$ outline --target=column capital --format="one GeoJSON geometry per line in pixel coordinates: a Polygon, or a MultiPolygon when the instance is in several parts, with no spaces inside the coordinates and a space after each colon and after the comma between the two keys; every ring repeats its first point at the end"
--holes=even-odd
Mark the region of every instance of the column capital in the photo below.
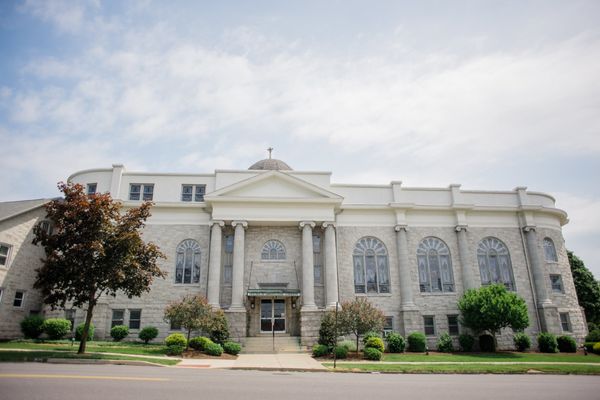
{"type": "Polygon", "coordinates": [[[460,224],[455,226],[455,230],[456,232],[465,231],[465,233],[468,229],[468,225],[464,224],[460,224]]]}
{"type": "Polygon", "coordinates": [[[527,233],[528,232],[532,231],[536,231],[536,226],[534,225],[527,225],[523,227],[522,226],[522,230],[527,233]]]}
{"type": "Polygon", "coordinates": [[[336,227],[336,226],[335,222],[323,222],[322,225],[323,228],[325,229],[329,227],[331,227],[335,229],[336,227]]]}
{"type": "Polygon", "coordinates": [[[404,224],[396,224],[394,228],[395,232],[401,232],[399,231],[404,230],[406,232],[408,232],[408,225],[404,224]]]}
{"type": "Polygon", "coordinates": [[[225,224],[225,222],[221,220],[211,220],[209,223],[210,226],[217,225],[223,228],[225,224]]]}
{"type": "Polygon", "coordinates": [[[248,225],[247,221],[235,220],[230,224],[235,228],[237,225],[241,225],[245,230],[248,226],[248,225]]]}
{"type": "Polygon", "coordinates": [[[299,229],[301,229],[301,230],[306,226],[310,226],[311,230],[312,229],[317,225],[312,221],[301,221],[299,224],[299,229]]]}

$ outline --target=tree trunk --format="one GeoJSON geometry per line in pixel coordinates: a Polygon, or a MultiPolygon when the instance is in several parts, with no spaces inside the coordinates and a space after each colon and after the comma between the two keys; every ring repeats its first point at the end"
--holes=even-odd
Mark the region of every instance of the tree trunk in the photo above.
{"type": "Polygon", "coordinates": [[[185,350],[188,350],[189,346],[189,344],[191,333],[191,329],[188,329],[187,339],[186,346],[185,350]]]}
{"type": "Polygon", "coordinates": [[[78,354],[83,354],[85,353],[86,345],[88,337],[88,333],[92,318],[94,305],[94,302],[89,302],[87,311],[85,324],[84,326],[78,351],[78,354]]]}
{"type": "Polygon", "coordinates": [[[356,352],[358,355],[359,351],[359,334],[356,334],[356,348],[357,348],[356,352]]]}

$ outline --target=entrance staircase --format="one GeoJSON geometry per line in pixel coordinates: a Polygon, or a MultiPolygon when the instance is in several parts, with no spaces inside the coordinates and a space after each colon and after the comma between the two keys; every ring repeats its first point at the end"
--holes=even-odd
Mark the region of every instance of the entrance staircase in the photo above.
{"type": "Polygon", "coordinates": [[[305,353],[300,344],[300,337],[294,336],[276,334],[274,340],[272,334],[267,334],[254,337],[247,337],[246,341],[241,353],[246,354],[266,354],[289,353],[305,353]]]}

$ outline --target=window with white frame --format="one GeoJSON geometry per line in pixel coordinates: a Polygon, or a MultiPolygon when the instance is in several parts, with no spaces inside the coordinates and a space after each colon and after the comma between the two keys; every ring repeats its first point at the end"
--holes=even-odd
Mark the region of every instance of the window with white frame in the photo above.
{"type": "Polygon", "coordinates": [[[364,237],[359,240],[354,247],[353,256],[355,291],[357,293],[390,293],[390,287],[388,257],[387,249],[383,243],[378,239],[374,237],[364,237]]]}
{"type": "Polygon", "coordinates": [[[286,252],[285,248],[281,242],[277,240],[271,239],[264,244],[261,253],[261,260],[286,260],[286,252]]]}
{"type": "Polygon", "coordinates": [[[571,325],[569,315],[569,313],[559,313],[561,326],[562,327],[562,331],[567,332],[571,332],[571,325]]]}
{"type": "Polygon", "coordinates": [[[185,202],[203,202],[206,190],[206,185],[201,185],[184,184],[182,187],[182,191],[181,200],[185,202]]]}
{"type": "Polygon", "coordinates": [[[451,335],[455,335],[453,336],[459,335],[459,328],[458,315],[449,315],[447,316],[448,322],[448,333],[451,335]]]}
{"type": "Polygon", "coordinates": [[[11,246],[7,244],[1,243],[0,244],[0,266],[6,267],[8,266],[10,253],[11,246]]]}
{"type": "Polygon", "coordinates": [[[230,234],[226,234],[224,238],[223,268],[223,275],[222,284],[226,286],[232,286],[232,279],[233,257],[233,252],[234,236],[230,234]]]}
{"type": "Polygon", "coordinates": [[[142,310],[140,309],[130,309],[129,312],[129,329],[140,329],[141,321],[141,316],[142,310]]]}
{"type": "Polygon", "coordinates": [[[386,336],[393,331],[393,317],[391,316],[386,316],[383,328],[383,334],[384,338],[386,336]]]}
{"type": "Polygon", "coordinates": [[[139,201],[140,199],[144,201],[153,201],[154,184],[130,184],[129,200],[135,201],[139,201]]]}
{"type": "Polygon", "coordinates": [[[112,311],[111,328],[120,325],[124,325],[124,319],[125,311],[122,309],[113,309],[112,311]]]}
{"type": "Polygon", "coordinates": [[[562,276],[558,274],[552,274],[550,275],[551,285],[552,291],[555,293],[564,293],[564,288],[562,280],[562,276]]]}
{"type": "Polygon", "coordinates": [[[423,317],[424,327],[424,332],[426,336],[435,336],[435,320],[434,316],[425,316],[423,317]]]}
{"type": "Polygon", "coordinates": [[[313,255],[314,277],[314,285],[324,285],[323,266],[322,239],[320,235],[314,233],[313,238],[313,255]]]}
{"type": "Polygon", "coordinates": [[[549,237],[545,237],[543,241],[544,252],[546,261],[551,262],[558,262],[557,254],[556,251],[554,243],[549,237]]]}
{"type": "Polygon", "coordinates": [[[200,275],[200,269],[201,255],[200,246],[196,240],[188,239],[181,242],[177,247],[176,254],[175,277],[175,283],[192,284],[199,283],[200,275]]]}
{"type": "Polygon", "coordinates": [[[86,191],[87,195],[92,195],[96,194],[97,190],[97,183],[88,183],[86,186],[86,191]]]}
{"type": "Polygon", "coordinates": [[[420,242],[417,251],[417,257],[419,276],[420,292],[454,292],[454,285],[450,252],[446,244],[440,239],[433,237],[427,237],[420,242]]]}
{"type": "Polygon", "coordinates": [[[480,241],[478,245],[477,253],[482,285],[497,284],[504,284],[507,290],[514,291],[515,289],[514,280],[510,256],[508,249],[504,243],[495,237],[488,237],[480,241]]]}
{"type": "Polygon", "coordinates": [[[25,291],[18,290],[15,292],[15,296],[13,302],[13,307],[15,307],[19,308],[23,307],[25,299],[25,291]]]}

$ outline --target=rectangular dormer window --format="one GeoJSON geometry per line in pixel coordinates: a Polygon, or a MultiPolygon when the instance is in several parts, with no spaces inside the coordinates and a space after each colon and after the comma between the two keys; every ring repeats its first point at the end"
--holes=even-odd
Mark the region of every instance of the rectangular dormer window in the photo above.
{"type": "Polygon", "coordinates": [[[86,191],[87,195],[92,195],[96,193],[97,191],[97,183],[88,183],[86,186],[86,191]]]}
{"type": "Polygon", "coordinates": [[[199,185],[183,184],[182,187],[182,191],[181,200],[185,202],[192,202],[190,201],[199,202],[203,202],[206,188],[206,185],[199,185]]]}
{"type": "Polygon", "coordinates": [[[141,199],[144,201],[152,201],[153,199],[154,184],[130,184],[129,199],[133,201],[138,201],[141,199]]]}

